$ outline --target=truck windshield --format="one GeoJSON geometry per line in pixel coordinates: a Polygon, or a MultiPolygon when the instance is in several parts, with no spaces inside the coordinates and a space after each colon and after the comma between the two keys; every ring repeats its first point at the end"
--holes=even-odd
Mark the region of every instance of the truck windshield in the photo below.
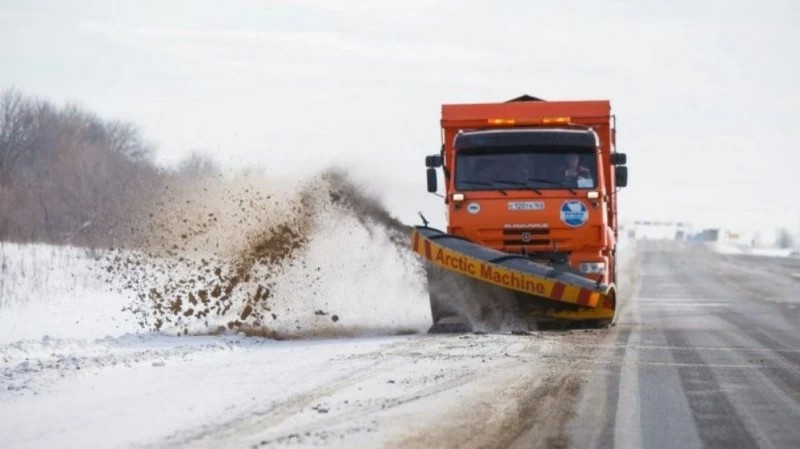
{"type": "Polygon", "coordinates": [[[456,189],[461,191],[480,190],[487,190],[487,186],[507,190],[559,190],[592,189],[596,187],[597,156],[593,151],[587,148],[568,150],[549,151],[538,148],[504,148],[481,148],[476,150],[466,149],[458,151],[456,159],[455,176],[456,189]]]}

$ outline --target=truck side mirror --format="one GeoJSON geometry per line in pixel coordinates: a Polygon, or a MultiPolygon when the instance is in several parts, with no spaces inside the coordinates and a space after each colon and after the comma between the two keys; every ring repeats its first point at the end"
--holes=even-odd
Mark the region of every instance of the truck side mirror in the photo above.
{"type": "Polygon", "coordinates": [[[425,163],[426,167],[431,168],[437,168],[442,166],[443,164],[442,156],[440,155],[430,155],[425,157],[425,163]]]}
{"type": "Polygon", "coordinates": [[[615,169],[615,183],[617,187],[626,187],[628,182],[628,168],[625,166],[616,166],[615,169]]]}
{"type": "Polygon", "coordinates": [[[616,166],[621,165],[625,165],[627,162],[627,157],[625,153],[614,153],[610,155],[610,162],[611,164],[616,166]]]}
{"type": "Polygon", "coordinates": [[[437,193],[438,187],[436,169],[429,167],[427,170],[427,188],[428,192],[433,193],[437,193]]]}

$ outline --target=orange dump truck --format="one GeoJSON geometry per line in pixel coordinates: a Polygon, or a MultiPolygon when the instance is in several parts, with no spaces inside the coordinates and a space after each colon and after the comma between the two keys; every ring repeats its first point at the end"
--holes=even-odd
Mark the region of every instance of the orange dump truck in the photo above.
{"type": "Polygon", "coordinates": [[[429,261],[428,278],[434,331],[497,328],[500,322],[522,319],[530,328],[544,321],[578,321],[589,326],[606,326],[614,321],[616,305],[617,190],[627,184],[626,155],[615,151],[615,129],[609,101],[544,101],[527,95],[507,102],[486,104],[447,104],[442,106],[442,145],[440,154],[426,157],[428,192],[438,193],[438,172],[441,168],[447,219],[446,233],[424,225],[416,227],[411,241],[415,251],[429,261]]]}

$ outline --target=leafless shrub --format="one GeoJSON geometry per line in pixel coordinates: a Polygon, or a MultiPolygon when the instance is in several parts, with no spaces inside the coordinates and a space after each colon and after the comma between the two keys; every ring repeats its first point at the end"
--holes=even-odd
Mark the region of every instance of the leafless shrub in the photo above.
{"type": "Polygon", "coordinates": [[[177,174],[182,177],[187,178],[200,178],[213,176],[217,176],[221,173],[221,169],[211,156],[201,151],[193,151],[184,159],[178,164],[177,174]]]}
{"type": "Polygon", "coordinates": [[[135,230],[135,211],[150,201],[166,178],[152,163],[153,145],[145,141],[134,125],[117,121],[107,122],[75,105],[58,108],[46,101],[25,97],[13,88],[0,92],[0,240],[23,241],[42,241],[106,246],[124,244],[135,230]]]}

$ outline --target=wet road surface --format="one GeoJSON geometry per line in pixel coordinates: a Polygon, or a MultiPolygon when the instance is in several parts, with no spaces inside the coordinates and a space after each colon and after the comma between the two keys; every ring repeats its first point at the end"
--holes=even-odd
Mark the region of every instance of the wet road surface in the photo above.
{"type": "Polygon", "coordinates": [[[800,271],[800,260],[717,255],[700,245],[687,245],[668,242],[639,242],[636,291],[595,357],[590,375],[571,425],[574,447],[717,447],[722,448],[771,447],[800,448],[800,282],[793,276],[800,271]]]}

